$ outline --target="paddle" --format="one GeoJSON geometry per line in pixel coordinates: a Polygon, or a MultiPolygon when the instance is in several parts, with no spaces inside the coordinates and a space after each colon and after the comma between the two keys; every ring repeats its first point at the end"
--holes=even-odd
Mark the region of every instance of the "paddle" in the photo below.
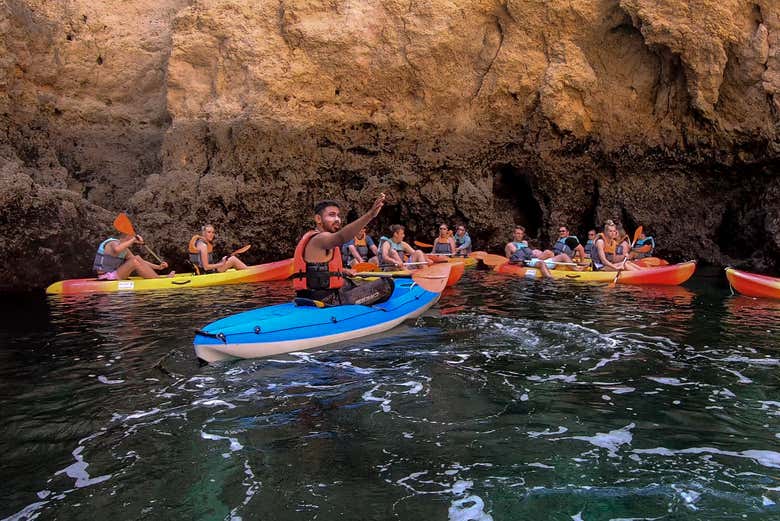
{"type": "Polygon", "coordinates": [[[233,256],[241,254],[246,252],[251,248],[251,244],[248,244],[234,251],[229,256],[233,256]]]}
{"type": "Polygon", "coordinates": [[[485,265],[493,267],[494,266],[498,266],[509,262],[509,259],[503,256],[492,254],[486,253],[482,256],[478,257],[485,265]]]}
{"type": "Polygon", "coordinates": [[[359,273],[355,275],[356,277],[377,278],[407,278],[411,277],[414,282],[422,288],[430,292],[439,293],[443,290],[447,282],[451,268],[450,263],[445,264],[436,264],[413,272],[409,275],[398,276],[391,273],[359,273]]]}
{"type": "Polygon", "coordinates": [[[629,256],[630,251],[637,242],[639,237],[643,231],[643,226],[639,226],[635,231],[633,236],[633,240],[629,249],[629,253],[627,251],[620,267],[616,273],[614,280],[609,284],[609,288],[614,288],[618,281],[619,277],[625,266],[629,256]]]}
{"type": "MultiPolygon", "coordinates": [[[[138,237],[128,216],[122,211],[115,219],[113,224],[116,230],[123,234],[135,237],[138,237]]],[[[144,243],[142,243],[146,250],[161,264],[163,263],[162,259],[155,253],[144,243]]]]}
{"type": "Polygon", "coordinates": [[[433,245],[428,243],[426,243],[419,241],[414,241],[414,245],[419,247],[422,248],[433,248],[433,245]]]}

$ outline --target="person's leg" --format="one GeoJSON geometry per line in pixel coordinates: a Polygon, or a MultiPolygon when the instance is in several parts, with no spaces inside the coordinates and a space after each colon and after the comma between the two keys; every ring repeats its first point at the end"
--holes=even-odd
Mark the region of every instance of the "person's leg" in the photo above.
{"type": "Polygon", "coordinates": [[[410,257],[410,262],[427,262],[427,259],[425,255],[422,251],[418,249],[419,250],[414,250],[414,251],[410,257]]]}
{"type": "Polygon", "coordinates": [[[230,256],[227,260],[224,265],[220,266],[216,271],[223,272],[228,269],[233,268],[237,270],[242,270],[247,268],[247,265],[238,258],[234,256],[230,256]]]}
{"type": "Polygon", "coordinates": [[[135,272],[144,278],[159,278],[160,276],[153,268],[151,263],[147,261],[139,256],[135,256],[132,260],[135,265],[135,272]]]}
{"type": "Polygon", "coordinates": [[[389,278],[380,278],[376,280],[363,282],[358,284],[350,283],[340,290],[341,304],[370,305],[388,300],[392,294],[394,289],[393,279],[389,278]]]}
{"type": "Polygon", "coordinates": [[[550,271],[545,262],[539,261],[541,262],[537,262],[535,267],[537,267],[545,278],[552,278],[550,271]]]}
{"type": "Polygon", "coordinates": [[[116,271],[117,279],[121,280],[126,279],[136,270],[136,265],[135,258],[125,261],[116,271]]]}

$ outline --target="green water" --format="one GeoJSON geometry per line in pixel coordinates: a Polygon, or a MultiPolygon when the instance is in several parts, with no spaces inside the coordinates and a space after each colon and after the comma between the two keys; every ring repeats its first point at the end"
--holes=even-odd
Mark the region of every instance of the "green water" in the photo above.
{"type": "Polygon", "coordinates": [[[730,296],[721,271],[705,271],[681,288],[647,288],[530,281],[470,269],[459,285],[446,291],[437,307],[420,319],[379,336],[323,349],[264,359],[198,366],[191,345],[194,329],[225,315],[290,299],[288,284],[250,285],[181,292],[58,298],[6,296],[3,300],[5,323],[0,332],[0,401],[4,417],[0,430],[0,519],[234,519],[323,520],[410,519],[439,520],[780,519],[780,401],[778,386],[780,302],[730,296]]]}

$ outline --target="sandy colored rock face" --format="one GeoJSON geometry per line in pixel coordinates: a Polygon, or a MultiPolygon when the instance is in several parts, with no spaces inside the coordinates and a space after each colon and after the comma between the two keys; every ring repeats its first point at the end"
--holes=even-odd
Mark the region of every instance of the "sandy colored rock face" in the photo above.
{"type": "Polygon", "coordinates": [[[217,225],[225,249],[251,241],[250,262],[288,256],[308,222],[311,203],[326,196],[344,200],[347,212],[363,212],[381,189],[394,196],[373,227],[377,236],[392,222],[403,222],[415,238],[430,240],[438,222],[466,222],[479,247],[499,248],[517,221],[546,243],[562,221],[582,234],[596,222],[615,217],[631,228],[640,224],[656,236],[663,254],[722,262],[741,258],[770,271],[778,267],[778,159],[780,148],[780,7],[775,1],[649,0],[471,1],[156,0],[63,1],[15,0],[0,4],[0,196],[8,203],[3,214],[25,231],[19,235],[0,234],[0,247],[13,247],[21,260],[39,259],[43,246],[56,271],[44,263],[21,275],[7,259],[0,266],[0,288],[40,286],[57,278],[87,275],[96,244],[110,233],[111,215],[129,209],[146,238],[182,269],[186,240],[205,220],[217,225]],[[50,241],[57,222],[80,232],[50,241]],[[59,212],[32,212],[43,203],[59,212]]]}

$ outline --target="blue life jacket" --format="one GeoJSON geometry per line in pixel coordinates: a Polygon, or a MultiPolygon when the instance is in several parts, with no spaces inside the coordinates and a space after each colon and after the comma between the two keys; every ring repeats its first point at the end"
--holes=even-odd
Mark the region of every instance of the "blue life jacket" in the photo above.
{"type": "Polygon", "coordinates": [[[579,239],[575,236],[570,236],[563,238],[559,238],[558,241],[554,244],[553,249],[555,255],[565,254],[571,257],[574,252],[573,248],[568,245],[567,242],[570,244],[574,244],[575,248],[579,243],[579,239]]]}
{"type": "Polygon", "coordinates": [[[108,273],[116,270],[123,264],[127,255],[127,249],[123,250],[118,256],[113,256],[106,253],[105,248],[108,243],[114,241],[120,242],[119,239],[113,238],[108,238],[99,245],[93,264],[93,270],[100,273],[108,273]]]}
{"type": "Polygon", "coordinates": [[[585,253],[587,256],[592,258],[592,254],[594,246],[594,241],[592,240],[588,240],[586,244],[584,245],[584,249],[585,253]]]}
{"type": "Polygon", "coordinates": [[[511,255],[510,259],[510,263],[522,263],[528,260],[533,259],[533,251],[528,245],[526,241],[520,242],[511,242],[516,248],[515,252],[511,255]]]}
{"type": "Polygon", "coordinates": [[[650,246],[650,250],[645,252],[636,252],[636,258],[644,258],[652,256],[655,246],[654,238],[652,236],[648,236],[643,239],[638,239],[634,246],[634,251],[644,246],[650,246]]]}

